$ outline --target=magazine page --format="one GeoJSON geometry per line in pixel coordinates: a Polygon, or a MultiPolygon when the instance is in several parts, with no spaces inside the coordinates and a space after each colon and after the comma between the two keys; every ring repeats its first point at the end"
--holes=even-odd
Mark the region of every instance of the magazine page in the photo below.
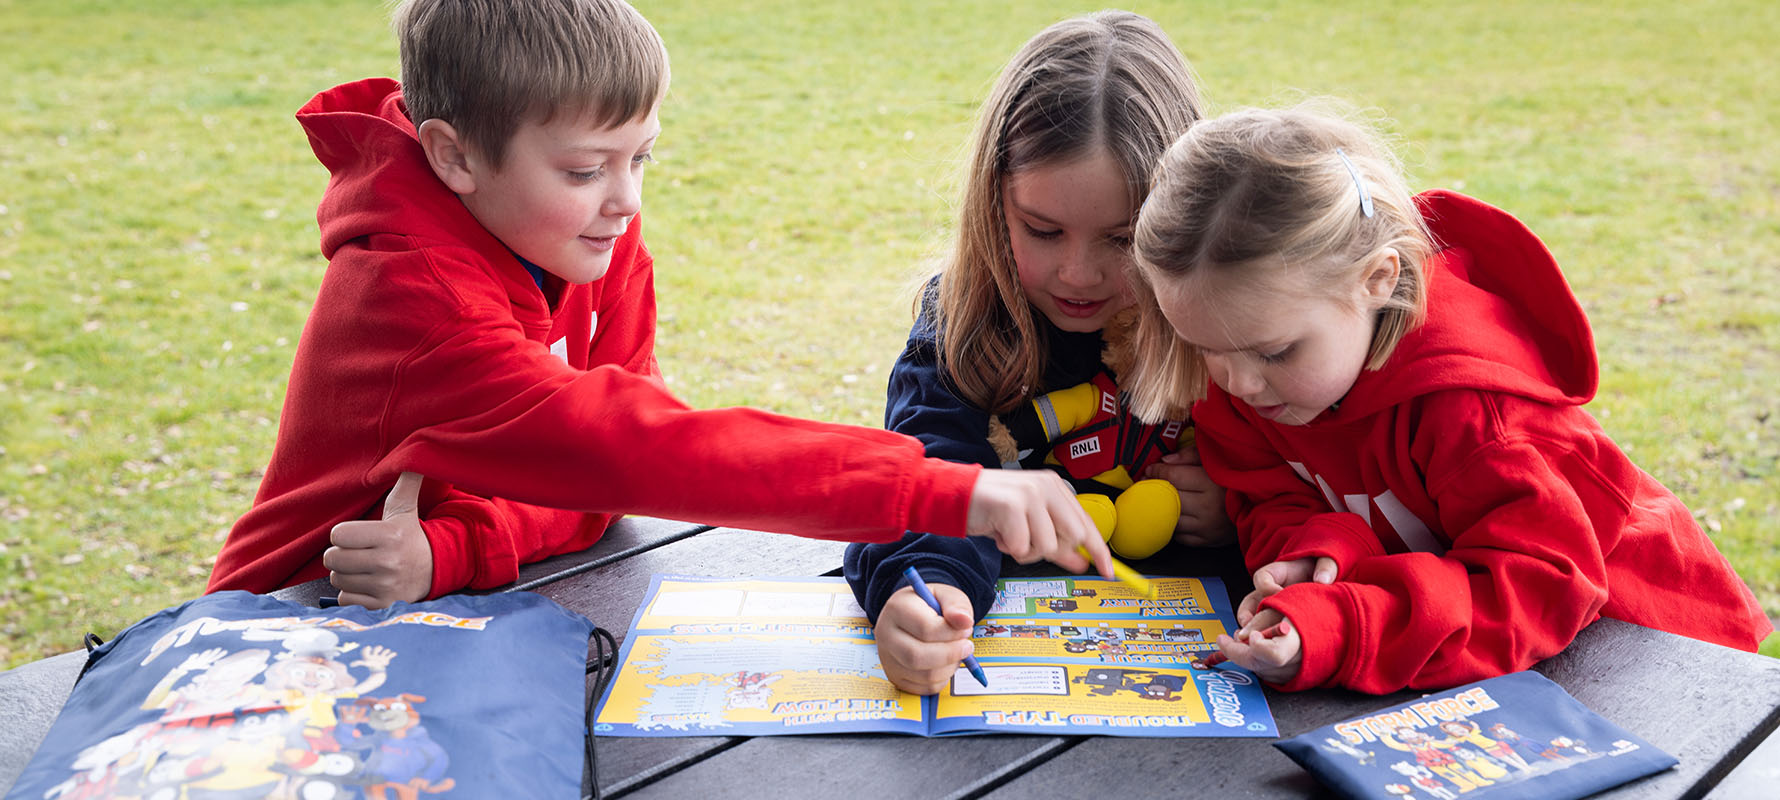
{"type": "Polygon", "coordinates": [[[883,674],[869,622],[843,579],[786,577],[766,579],[737,579],[656,575],[619,654],[621,665],[596,713],[595,734],[602,736],[643,736],[768,735],[861,732],[925,734],[924,698],[897,690],[883,674]]]}
{"type": "Polygon", "coordinates": [[[1096,578],[1063,577],[1002,580],[994,608],[974,632],[975,653],[989,681],[985,688],[961,670],[936,700],[931,730],[936,735],[1003,732],[1161,737],[1272,737],[1278,734],[1258,681],[1252,673],[1230,664],[1206,669],[1198,657],[1215,649],[1215,637],[1236,627],[1223,585],[1216,578],[1155,578],[1156,596],[1148,599],[1123,583],[1096,578]]]}

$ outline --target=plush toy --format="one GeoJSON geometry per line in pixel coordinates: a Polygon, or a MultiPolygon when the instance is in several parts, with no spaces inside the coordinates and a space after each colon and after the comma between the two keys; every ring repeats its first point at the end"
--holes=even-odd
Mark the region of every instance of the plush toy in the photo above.
{"type": "Polygon", "coordinates": [[[1173,485],[1161,479],[1133,479],[1165,455],[1192,441],[1192,431],[1184,420],[1145,424],[1130,415],[1115,377],[1126,356],[1134,315],[1127,312],[1116,317],[1102,330],[1106,344],[1101,358],[1108,368],[1084,383],[1045,394],[1007,414],[990,420],[990,441],[1004,464],[1056,470],[1076,488],[1078,499],[1114,552],[1127,559],[1142,559],[1155,553],[1170,541],[1180,515],[1180,497],[1173,485]]]}

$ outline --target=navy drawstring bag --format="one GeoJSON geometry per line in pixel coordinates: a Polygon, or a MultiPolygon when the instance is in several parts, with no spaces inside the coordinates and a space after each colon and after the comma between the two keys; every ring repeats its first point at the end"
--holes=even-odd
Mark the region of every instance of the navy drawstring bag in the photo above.
{"type": "Polygon", "coordinates": [[[1273,744],[1343,798],[1466,798],[1470,800],[1564,800],[1584,797],[1676,765],[1677,759],[1593,712],[1543,675],[1527,670],[1468,684],[1278,741],[1273,744]]]}
{"type": "Polygon", "coordinates": [[[588,639],[600,632],[589,620],[537,594],[457,595],[377,610],[353,606],[320,609],[253,593],[234,591],[208,595],[147,617],[92,650],[69,698],[40,747],[7,795],[8,800],[277,796],[313,800],[372,797],[580,797],[591,748],[585,721],[588,639]]]}

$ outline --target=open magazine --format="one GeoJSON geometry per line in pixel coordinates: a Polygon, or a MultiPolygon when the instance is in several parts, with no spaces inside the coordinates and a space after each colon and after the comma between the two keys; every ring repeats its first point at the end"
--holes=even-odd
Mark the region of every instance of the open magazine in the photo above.
{"type": "Polygon", "coordinates": [[[1278,734],[1256,676],[1230,663],[1208,668],[1198,658],[1214,650],[1217,635],[1237,627],[1222,582],[1215,578],[1155,578],[1156,597],[1146,600],[1121,583],[1093,577],[1002,579],[994,607],[974,632],[975,654],[989,681],[985,688],[961,668],[940,694],[925,697],[898,691],[883,674],[869,622],[843,579],[799,577],[744,579],[656,575],[626,637],[617,673],[600,702],[594,729],[599,736],[685,736],[879,732],[929,736],[994,733],[1092,734],[1143,737],[1274,737],[1278,734]]]}

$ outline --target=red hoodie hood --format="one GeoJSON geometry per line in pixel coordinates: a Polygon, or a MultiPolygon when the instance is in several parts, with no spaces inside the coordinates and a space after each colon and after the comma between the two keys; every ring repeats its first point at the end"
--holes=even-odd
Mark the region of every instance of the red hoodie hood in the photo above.
{"type": "MultiPolygon", "coordinates": [[[[315,155],[331,173],[329,185],[317,212],[323,255],[331,259],[346,242],[379,234],[395,234],[470,245],[484,253],[505,253],[505,248],[475,218],[427,166],[414,125],[407,115],[399,84],[390,78],[371,78],[334,87],[313,97],[295,115],[308,137],[315,155]],[[412,155],[394,157],[401,150],[412,150],[412,155]],[[404,198],[400,204],[388,202],[391,197],[404,198]]],[[[522,290],[531,280],[514,259],[511,270],[502,270],[522,290]]]]}
{"type": "Polygon", "coordinates": [[[1447,389],[1462,388],[1498,391],[1559,405],[1583,405],[1592,398],[1598,386],[1598,367],[1589,322],[1551,254],[1530,230],[1512,216],[1486,203],[1450,191],[1434,190],[1415,198],[1434,236],[1438,253],[1425,263],[1430,312],[1426,322],[1403,338],[1382,369],[1363,372],[1337,410],[1323,419],[1355,420],[1415,397],[1447,389]]]}

